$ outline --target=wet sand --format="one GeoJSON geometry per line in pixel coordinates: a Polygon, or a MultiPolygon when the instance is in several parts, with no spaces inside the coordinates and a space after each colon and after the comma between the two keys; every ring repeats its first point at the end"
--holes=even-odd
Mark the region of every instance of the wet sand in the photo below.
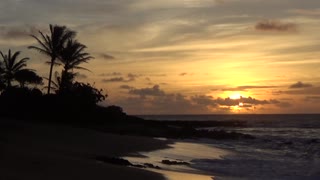
{"type": "Polygon", "coordinates": [[[149,152],[140,152],[145,157],[124,157],[132,162],[141,164],[148,163],[161,167],[160,170],[149,169],[155,172],[163,174],[168,180],[210,180],[214,179],[214,173],[201,171],[195,168],[192,160],[197,159],[220,159],[227,155],[231,154],[231,152],[218,148],[210,146],[209,144],[199,143],[195,141],[183,141],[175,141],[173,144],[169,144],[171,148],[161,149],[149,152]],[[189,165],[167,165],[160,162],[165,159],[172,161],[181,161],[186,162],[191,164],[189,165]]]}

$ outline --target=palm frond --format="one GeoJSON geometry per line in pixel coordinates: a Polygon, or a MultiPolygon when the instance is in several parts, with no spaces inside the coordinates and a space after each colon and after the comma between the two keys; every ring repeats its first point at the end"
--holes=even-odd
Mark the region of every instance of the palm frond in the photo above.
{"type": "Polygon", "coordinates": [[[49,48],[47,47],[49,46],[45,44],[46,42],[43,34],[40,30],[39,32],[41,36],[45,42],[44,44],[39,38],[34,35],[31,35],[31,37],[32,37],[39,43],[42,48],[35,46],[28,46],[28,49],[35,49],[41,52],[42,51],[46,52],[46,54],[50,54],[51,52],[49,48]]]}
{"type": "Polygon", "coordinates": [[[30,46],[27,48],[36,50],[40,53],[48,56],[51,56],[51,52],[49,52],[45,50],[35,46],[30,46]]]}
{"type": "Polygon", "coordinates": [[[92,71],[86,68],[80,67],[76,66],[78,67],[74,67],[74,69],[86,70],[87,71],[92,72],[92,71]]]}

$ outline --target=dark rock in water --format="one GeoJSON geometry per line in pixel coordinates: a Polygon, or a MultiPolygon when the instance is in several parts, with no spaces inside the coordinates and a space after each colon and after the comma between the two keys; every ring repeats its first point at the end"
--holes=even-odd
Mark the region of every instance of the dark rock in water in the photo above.
{"type": "Polygon", "coordinates": [[[96,156],[94,159],[98,160],[96,161],[101,161],[101,162],[113,164],[117,165],[126,166],[132,166],[134,165],[127,160],[122,158],[111,157],[101,156],[96,156]]]}
{"type": "Polygon", "coordinates": [[[135,167],[140,168],[146,168],[146,166],[138,164],[134,164],[131,166],[135,167]]]}
{"type": "Polygon", "coordinates": [[[190,163],[182,161],[175,161],[165,160],[160,161],[164,164],[169,165],[190,165],[190,163]]]}
{"type": "Polygon", "coordinates": [[[284,144],[282,145],[292,145],[294,143],[291,141],[287,141],[282,143],[284,144]]]}
{"type": "Polygon", "coordinates": [[[308,141],[309,144],[314,143],[318,143],[319,142],[318,139],[312,139],[308,141]]]}
{"type": "Polygon", "coordinates": [[[149,168],[160,169],[162,169],[158,166],[156,166],[150,163],[144,163],[145,166],[149,168]]]}

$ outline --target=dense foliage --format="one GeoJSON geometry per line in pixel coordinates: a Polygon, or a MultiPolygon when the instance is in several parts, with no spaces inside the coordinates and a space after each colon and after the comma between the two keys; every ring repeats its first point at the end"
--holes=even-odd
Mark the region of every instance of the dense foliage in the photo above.
{"type": "Polygon", "coordinates": [[[43,85],[43,78],[39,76],[35,70],[26,68],[27,63],[30,59],[27,57],[19,58],[21,51],[13,52],[9,49],[7,53],[0,52],[0,111],[1,114],[31,115],[41,114],[48,117],[63,113],[72,116],[85,113],[97,107],[97,103],[104,100],[108,96],[103,94],[103,90],[95,88],[92,84],[74,81],[78,73],[74,70],[89,70],[80,66],[81,64],[86,63],[93,58],[89,53],[85,52],[87,47],[76,40],[76,32],[71,30],[64,26],[54,25],[49,25],[50,33],[46,34],[39,30],[39,38],[35,35],[31,35],[37,42],[38,46],[33,45],[28,48],[35,50],[49,58],[49,77],[44,79],[48,79],[48,85],[43,88],[49,89],[46,95],[36,86],[43,85]],[[62,69],[61,73],[55,72],[55,78],[51,78],[54,70],[54,65],[61,65],[62,69]],[[50,94],[50,89],[54,89],[55,94],[50,94]]]}

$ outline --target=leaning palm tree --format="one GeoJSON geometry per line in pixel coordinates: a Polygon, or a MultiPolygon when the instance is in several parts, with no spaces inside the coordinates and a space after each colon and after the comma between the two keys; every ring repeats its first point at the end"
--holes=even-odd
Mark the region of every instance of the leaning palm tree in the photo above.
{"type": "Polygon", "coordinates": [[[48,94],[50,94],[53,67],[56,61],[64,47],[64,46],[68,39],[72,39],[76,34],[75,32],[70,30],[67,27],[63,26],[53,25],[49,24],[50,30],[50,34],[45,34],[39,30],[40,38],[39,38],[34,35],[30,35],[37,41],[40,46],[39,47],[35,46],[31,46],[27,47],[30,49],[34,49],[45,55],[49,56],[51,59],[49,63],[50,64],[50,68],[48,82],[48,94]]]}
{"type": "Polygon", "coordinates": [[[1,50],[0,53],[1,55],[3,60],[1,69],[2,69],[3,72],[2,72],[4,80],[5,80],[7,88],[12,86],[12,82],[14,79],[17,72],[24,70],[23,68],[26,66],[26,61],[30,59],[26,57],[19,60],[18,61],[18,57],[20,53],[20,51],[14,52],[16,53],[11,54],[11,50],[9,48],[8,53],[9,54],[4,54],[1,50]]]}
{"type": "Polygon", "coordinates": [[[60,86],[61,90],[64,88],[68,88],[68,85],[71,85],[75,75],[77,74],[73,72],[73,69],[78,69],[89,70],[80,66],[79,65],[83,63],[87,63],[89,60],[93,58],[93,57],[89,55],[89,53],[84,52],[86,46],[73,39],[69,39],[65,47],[61,52],[59,58],[59,63],[57,64],[63,65],[63,69],[61,75],[61,82],[60,86]]]}
{"type": "Polygon", "coordinates": [[[65,48],[61,51],[59,58],[59,62],[63,65],[64,71],[69,72],[70,70],[77,69],[81,69],[88,70],[88,69],[78,66],[83,63],[87,63],[89,60],[93,58],[93,57],[89,55],[90,54],[83,51],[87,48],[85,45],[84,45],[75,40],[71,39],[69,39],[66,44],[65,48]]]}

